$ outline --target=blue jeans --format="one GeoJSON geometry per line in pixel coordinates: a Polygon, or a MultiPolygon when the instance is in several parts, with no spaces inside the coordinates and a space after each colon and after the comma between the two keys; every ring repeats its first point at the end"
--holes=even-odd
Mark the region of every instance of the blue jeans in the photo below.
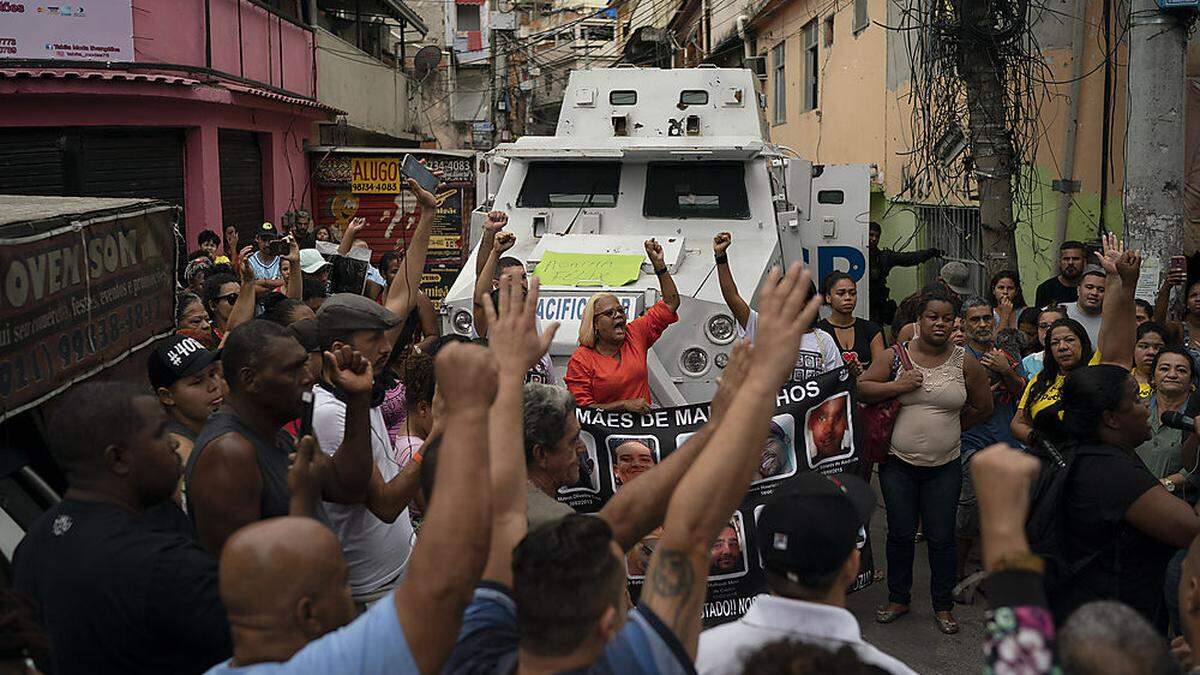
{"type": "Polygon", "coordinates": [[[956,514],[961,487],[961,466],[959,458],[937,467],[911,465],[892,455],[879,468],[880,485],[885,504],[888,528],[886,550],[889,602],[910,606],[915,548],[914,538],[920,522],[926,539],[931,576],[931,597],[934,611],[950,611],[954,604],[952,594],[955,581],[956,514]]]}

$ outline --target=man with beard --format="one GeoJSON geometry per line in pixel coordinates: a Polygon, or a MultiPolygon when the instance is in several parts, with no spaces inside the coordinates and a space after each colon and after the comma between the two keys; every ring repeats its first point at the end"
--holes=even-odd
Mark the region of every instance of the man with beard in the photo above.
{"type": "Polygon", "coordinates": [[[1106,286],[1106,275],[1103,269],[1097,266],[1089,266],[1084,271],[1078,287],[1078,300],[1066,306],[1068,317],[1077,321],[1084,327],[1093,345],[1098,344],[1101,321],[1101,312],[1106,286]]]}
{"type": "Polygon", "coordinates": [[[1041,283],[1036,290],[1035,306],[1040,307],[1055,304],[1067,304],[1075,302],[1078,298],[1078,288],[1086,257],[1086,246],[1078,241],[1066,241],[1060,247],[1058,266],[1059,271],[1057,275],[1041,283]]]}
{"type": "Polygon", "coordinates": [[[713,576],[739,573],[744,570],[742,555],[742,547],[735,521],[730,520],[728,524],[723,528],[712,545],[710,552],[710,565],[708,575],[713,576]]]}
{"type": "Polygon", "coordinates": [[[848,426],[846,396],[838,396],[826,400],[809,414],[807,423],[813,444],[813,450],[810,456],[810,464],[815,465],[826,459],[844,453],[843,442],[848,426]]]}
{"type": "MultiPolygon", "coordinates": [[[[377,489],[383,481],[389,485],[386,496],[372,494],[365,503],[338,504],[328,500],[324,507],[332,528],[341,542],[347,566],[352,597],[359,603],[368,603],[388,594],[404,576],[413,531],[406,507],[418,493],[420,462],[410,462],[402,471],[391,458],[392,440],[383,413],[384,386],[377,381],[368,393],[371,455],[373,459],[372,481],[377,489]]],[[[383,372],[389,360],[393,343],[387,333],[402,323],[401,318],[368,298],[357,294],[339,293],[330,297],[316,314],[321,348],[335,352],[346,347],[354,349],[370,363],[370,373],[383,372]]],[[[332,456],[340,439],[350,430],[348,406],[356,402],[356,393],[345,391],[323,372],[314,390],[313,430],[323,451],[332,456]]]]}
{"type": "Polygon", "coordinates": [[[640,441],[629,440],[620,444],[613,452],[613,470],[619,487],[627,484],[639,475],[647,471],[655,465],[655,458],[650,448],[640,441]]]}

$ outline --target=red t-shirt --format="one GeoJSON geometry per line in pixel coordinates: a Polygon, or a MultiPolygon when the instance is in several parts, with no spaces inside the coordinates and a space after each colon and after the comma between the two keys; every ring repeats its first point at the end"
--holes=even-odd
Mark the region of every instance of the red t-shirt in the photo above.
{"type": "Polygon", "coordinates": [[[565,382],[579,406],[586,406],[640,398],[651,404],[646,358],[648,350],[659,338],[667,326],[678,320],[678,315],[661,300],[640,316],[626,325],[626,338],[620,349],[620,358],[605,356],[590,347],[578,346],[568,363],[565,382]]]}

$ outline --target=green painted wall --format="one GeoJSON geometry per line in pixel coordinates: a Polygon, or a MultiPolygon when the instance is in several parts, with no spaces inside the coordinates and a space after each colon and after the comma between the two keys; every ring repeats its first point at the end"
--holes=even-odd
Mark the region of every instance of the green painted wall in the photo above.
{"type": "MultiPolygon", "coordinates": [[[[1057,173],[1053,168],[1038,166],[1022,177],[1024,184],[1033,187],[1030,199],[1016,207],[1017,230],[1016,234],[1020,277],[1027,301],[1032,302],[1038,284],[1050,276],[1057,259],[1056,252],[1052,251],[1057,215],[1060,205],[1060,194],[1050,188],[1057,173]]],[[[873,191],[871,197],[871,220],[882,225],[881,247],[899,250],[919,250],[925,245],[921,233],[914,234],[917,224],[914,214],[905,208],[905,203],[890,199],[883,191],[873,191]]],[[[1068,215],[1067,239],[1095,242],[1099,237],[1099,193],[1076,193],[1068,215]]],[[[897,301],[919,290],[922,268],[895,268],[888,277],[893,299],[897,301]]],[[[1111,190],[1105,217],[1108,229],[1120,233],[1124,227],[1120,189],[1111,190]]]]}

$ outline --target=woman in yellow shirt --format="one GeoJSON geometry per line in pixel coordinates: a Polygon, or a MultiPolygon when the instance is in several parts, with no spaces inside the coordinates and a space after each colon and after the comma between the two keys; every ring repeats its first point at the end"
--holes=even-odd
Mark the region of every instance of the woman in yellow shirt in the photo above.
{"type": "Polygon", "coordinates": [[[1058,403],[1065,378],[1067,373],[1081,366],[1094,365],[1100,362],[1099,351],[1094,351],[1085,329],[1079,322],[1069,318],[1063,318],[1054,322],[1047,332],[1044,345],[1046,355],[1044,369],[1029,381],[1010,426],[1014,437],[1023,443],[1030,444],[1030,436],[1033,431],[1035,418],[1046,409],[1058,403]]]}

